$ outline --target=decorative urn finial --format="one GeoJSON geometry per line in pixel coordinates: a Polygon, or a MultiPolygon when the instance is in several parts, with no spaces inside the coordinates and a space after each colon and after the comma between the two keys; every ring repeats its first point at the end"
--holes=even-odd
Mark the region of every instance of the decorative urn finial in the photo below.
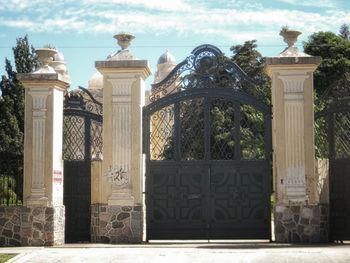
{"type": "Polygon", "coordinates": [[[280,35],[282,36],[285,43],[287,43],[288,47],[288,48],[293,47],[294,47],[294,45],[297,41],[299,35],[301,35],[301,32],[299,31],[287,29],[289,28],[285,26],[284,28],[283,26],[279,34],[280,35]]]}
{"type": "Polygon", "coordinates": [[[57,52],[57,50],[49,48],[39,48],[35,50],[35,52],[39,60],[41,65],[39,67],[34,73],[56,73],[56,71],[50,66],[49,65],[53,60],[55,55],[57,52]]]}
{"type": "Polygon", "coordinates": [[[117,41],[118,45],[120,46],[122,50],[126,50],[130,45],[132,40],[136,37],[128,33],[123,32],[118,34],[117,33],[114,37],[117,41]]]}
{"type": "Polygon", "coordinates": [[[310,56],[302,52],[301,53],[295,45],[298,39],[298,36],[302,34],[300,31],[294,30],[289,29],[287,26],[283,26],[281,30],[279,34],[279,35],[283,37],[284,42],[287,43],[288,47],[282,52],[279,55],[279,57],[305,57],[310,56]]]}
{"type": "Polygon", "coordinates": [[[123,32],[121,33],[117,34],[113,37],[117,40],[118,45],[121,47],[121,50],[117,51],[116,53],[110,54],[107,58],[107,60],[134,60],[136,59],[133,54],[132,54],[128,48],[130,45],[132,40],[136,37],[128,33],[123,32]]]}

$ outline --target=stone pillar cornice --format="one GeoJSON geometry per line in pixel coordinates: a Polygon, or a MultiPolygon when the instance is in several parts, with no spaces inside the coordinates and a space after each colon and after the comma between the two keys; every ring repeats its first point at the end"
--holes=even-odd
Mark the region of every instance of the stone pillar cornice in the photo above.
{"type": "Polygon", "coordinates": [[[17,74],[17,76],[20,81],[23,85],[25,89],[35,88],[39,88],[41,87],[43,88],[54,87],[57,89],[64,91],[69,88],[70,84],[61,74],[55,73],[45,73],[41,74],[33,73],[21,73],[17,74]]]}
{"type": "Polygon", "coordinates": [[[135,74],[139,75],[144,79],[151,75],[151,69],[149,64],[147,60],[129,60],[111,61],[105,60],[107,61],[97,61],[95,62],[95,66],[100,73],[104,75],[111,75],[111,76],[115,75],[116,78],[123,78],[122,72],[128,75],[131,74],[135,74]]]}
{"type": "Polygon", "coordinates": [[[317,68],[319,65],[321,61],[321,57],[317,56],[312,56],[308,57],[266,57],[266,70],[269,76],[271,77],[274,72],[283,73],[294,74],[296,73],[291,73],[296,71],[303,72],[307,71],[308,72],[314,72],[317,68]]]}

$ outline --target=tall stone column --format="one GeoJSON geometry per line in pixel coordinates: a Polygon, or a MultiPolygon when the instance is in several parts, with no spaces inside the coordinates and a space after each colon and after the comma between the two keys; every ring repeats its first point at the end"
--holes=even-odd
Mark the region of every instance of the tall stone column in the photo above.
{"type": "Polygon", "coordinates": [[[273,161],[274,187],[276,203],[275,214],[275,236],[277,242],[315,242],[326,241],[326,227],[320,223],[326,217],[326,209],[315,200],[312,192],[315,188],[312,184],[316,182],[315,178],[314,127],[313,94],[313,73],[320,63],[320,57],[313,57],[299,51],[294,45],[300,32],[291,30],[282,30],[280,34],[289,46],[277,57],[267,58],[267,70],[272,79],[273,139],[273,161]]]}
{"type": "Polygon", "coordinates": [[[24,205],[28,208],[23,210],[22,235],[21,241],[22,245],[56,245],[64,243],[64,217],[63,194],[63,173],[62,150],[63,118],[63,93],[69,86],[67,75],[58,73],[52,68],[48,64],[53,58],[56,53],[56,50],[46,49],[37,49],[36,52],[39,58],[42,62],[43,66],[33,73],[25,74],[19,74],[19,78],[25,89],[25,114],[24,169],[24,184],[23,199],[24,205]]]}
{"type": "Polygon", "coordinates": [[[141,242],[143,221],[142,210],[143,161],[142,150],[142,107],[144,103],[144,81],[150,74],[150,69],[147,60],[137,60],[128,49],[130,42],[134,37],[128,34],[120,34],[115,36],[122,49],[104,61],[97,61],[95,65],[97,69],[104,77],[103,88],[103,156],[101,185],[98,203],[93,204],[92,210],[100,213],[93,219],[92,232],[92,240],[99,242],[117,243],[124,242],[141,242]]]}

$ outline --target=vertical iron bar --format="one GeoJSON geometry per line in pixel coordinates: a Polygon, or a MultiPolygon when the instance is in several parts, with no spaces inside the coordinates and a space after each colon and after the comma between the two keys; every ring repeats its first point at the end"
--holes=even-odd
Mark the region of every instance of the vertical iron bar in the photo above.
{"type": "Polygon", "coordinates": [[[269,163],[271,162],[272,146],[272,127],[271,114],[269,113],[265,113],[264,116],[264,142],[265,156],[265,160],[269,163]]]}
{"type": "Polygon", "coordinates": [[[90,161],[91,159],[91,124],[91,120],[89,117],[85,116],[84,118],[85,132],[85,141],[84,139],[85,145],[85,153],[84,160],[86,161],[90,161]]]}
{"type": "Polygon", "coordinates": [[[180,135],[181,137],[180,124],[180,109],[181,105],[180,102],[176,102],[174,105],[174,129],[175,131],[173,137],[174,135],[174,157],[175,161],[179,162],[181,159],[181,142],[180,135]]]}
{"type": "Polygon", "coordinates": [[[232,159],[239,160],[241,159],[241,133],[240,129],[241,117],[241,107],[240,102],[238,102],[232,101],[234,109],[234,131],[235,129],[234,137],[235,149],[234,158],[232,159]]]}
{"type": "Polygon", "coordinates": [[[334,231],[334,215],[335,209],[333,209],[333,200],[334,196],[333,181],[334,180],[333,175],[333,168],[335,160],[335,149],[334,122],[334,118],[336,113],[331,112],[328,116],[328,133],[327,135],[329,151],[329,168],[328,172],[329,178],[329,197],[330,221],[330,236],[332,236],[332,232],[334,231]]]}
{"type": "Polygon", "coordinates": [[[335,115],[337,113],[332,113],[328,115],[328,133],[329,151],[329,160],[334,160],[336,156],[335,149],[335,140],[334,127],[335,121],[334,123],[335,115]]]}
{"type": "Polygon", "coordinates": [[[211,127],[210,122],[211,124],[210,113],[212,100],[208,97],[204,97],[204,160],[210,160],[211,158],[211,150],[210,152],[211,146],[210,136],[211,134],[211,127]]]}

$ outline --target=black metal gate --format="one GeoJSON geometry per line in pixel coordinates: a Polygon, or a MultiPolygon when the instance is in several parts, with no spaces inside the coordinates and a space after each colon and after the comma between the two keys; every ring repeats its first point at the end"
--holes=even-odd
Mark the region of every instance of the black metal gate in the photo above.
{"type": "Polygon", "coordinates": [[[73,91],[66,94],[64,104],[64,139],[63,148],[64,170],[64,203],[66,211],[65,226],[65,236],[66,242],[75,242],[90,241],[90,221],[91,215],[90,211],[91,199],[91,160],[100,160],[102,151],[102,104],[94,99],[90,93],[85,89],[80,87],[77,91],[73,91]]]}
{"type": "Polygon", "coordinates": [[[144,152],[146,156],[146,214],[147,239],[270,239],[271,135],[271,113],[269,104],[263,99],[262,90],[254,84],[238,66],[223,55],[219,49],[210,45],[204,45],[196,48],[186,60],[181,63],[160,83],[153,85],[150,105],[144,107],[144,152]]]}
{"type": "Polygon", "coordinates": [[[328,159],[329,163],[329,175],[330,219],[330,240],[350,240],[350,82],[345,78],[342,79],[327,91],[319,101],[317,106],[322,109],[315,114],[315,126],[316,158],[328,159]]]}

